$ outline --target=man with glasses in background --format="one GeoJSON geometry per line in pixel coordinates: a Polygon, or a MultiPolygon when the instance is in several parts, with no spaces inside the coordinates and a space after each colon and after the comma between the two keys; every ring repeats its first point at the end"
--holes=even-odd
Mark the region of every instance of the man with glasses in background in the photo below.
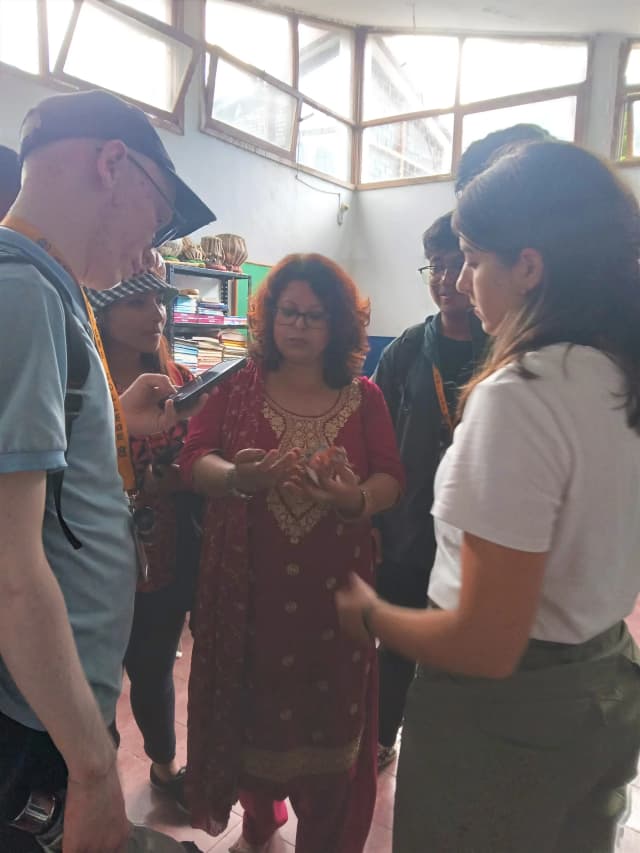
{"type": "MultiPolygon", "coordinates": [[[[474,365],[482,359],[486,338],[466,296],[457,292],[456,283],[464,261],[451,226],[451,213],[435,221],[422,237],[427,263],[418,270],[439,312],[409,328],[386,348],[381,357],[373,378],[382,390],[393,420],[407,479],[405,493],[396,505],[377,519],[376,526],[380,534],[381,562],[377,569],[377,592],[392,604],[413,608],[426,606],[427,587],[436,547],[431,511],[434,478],[441,456],[451,442],[459,387],[470,378],[474,365]]],[[[382,645],[379,649],[380,686],[378,768],[382,769],[395,759],[397,738],[403,715],[407,691],[414,675],[415,664],[382,645]]]]}
{"type": "Polygon", "coordinates": [[[110,735],[121,685],[122,663],[130,632],[136,582],[135,525],[123,489],[131,471],[127,435],[164,431],[177,420],[171,403],[162,404],[173,388],[166,377],[142,376],[119,398],[101,360],[99,332],[79,285],[103,291],[147,268],[150,247],[200,228],[216,218],[206,205],[180,180],[160,138],[143,112],[105,91],[92,91],[49,97],[26,115],[21,134],[22,187],[0,230],[0,630],[0,852],[41,849],[27,832],[42,836],[40,823],[52,832],[63,828],[60,805],[64,800],[64,853],[111,853],[140,848],[127,822],[117,770],[115,745],[110,735]],[[80,393],[81,405],[70,430],[68,420],[69,380],[79,360],[84,364],[80,393]],[[26,805],[33,807],[22,814],[19,831],[7,826],[26,805]],[[53,477],[63,468],[66,476],[56,497],[53,477]]]}

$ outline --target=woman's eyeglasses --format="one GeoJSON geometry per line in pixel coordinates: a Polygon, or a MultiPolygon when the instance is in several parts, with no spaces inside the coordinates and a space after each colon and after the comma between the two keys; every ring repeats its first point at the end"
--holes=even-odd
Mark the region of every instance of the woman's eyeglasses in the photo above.
{"type": "Polygon", "coordinates": [[[282,325],[292,326],[297,322],[298,318],[302,318],[306,327],[311,328],[321,328],[326,325],[328,318],[327,312],[320,310],[311,310],[306,312],[302,312],[292,306],[284,306],[278,305],[276,308],[276,317],[278,322],[282,325]]]}

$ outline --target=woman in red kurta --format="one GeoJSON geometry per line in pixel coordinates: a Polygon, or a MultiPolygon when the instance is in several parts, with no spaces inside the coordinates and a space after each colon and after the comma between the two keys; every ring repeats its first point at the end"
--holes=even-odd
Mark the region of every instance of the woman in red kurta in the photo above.
{"type": "Polygon", "coordinates": [[[251,316],[255,357],[212,395],[204,411],[192,421],[181,463],[188,481],[209,497],[195,619],[195,640],[189,698],[189,745],[187,793],[193,824],[215,834],[226,826],[232,804],[239,798],[245,809],[243,835],[233,850],[260,851],[287,817],[283,799],[289,798],[298,817],[297,853],[358,853],[363,849],[372,816],[376,792],[377,678],[375,654],[345,639],[339,632],[333,595],[352,571],[372,579],[371,515],[394,503],[403,477],[388,412],[378,388],[358,374],[366,346],[368,307],[344,272],[321,255],[290,256],[274,269],[257,297],[251,316]],[[306,457],[320,447],[344,447],[348,465],[338,453],[333,468],[323,468],[317,485],[305,473],[306,457]]]}

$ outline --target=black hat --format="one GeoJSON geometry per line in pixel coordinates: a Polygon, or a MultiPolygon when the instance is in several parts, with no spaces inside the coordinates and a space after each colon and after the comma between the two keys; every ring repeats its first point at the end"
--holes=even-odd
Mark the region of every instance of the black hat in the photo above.
{"type": "Polygon", "coordinates": [[[36,148],[61,139],[76,138],[119,139],[131,149],[146,156],[157,164],[175,184],[176,192],[173,221],[164,229],[155,235],[154,246],[158,246],[170,239],[186,236],[201,227],[216,220],[216,216],[200,198],[177,176],[175,167],[158,134],[143,111],[103,89],[50,96],[28,112],[22,125],[20,155],[22,161],[36,148]]]}

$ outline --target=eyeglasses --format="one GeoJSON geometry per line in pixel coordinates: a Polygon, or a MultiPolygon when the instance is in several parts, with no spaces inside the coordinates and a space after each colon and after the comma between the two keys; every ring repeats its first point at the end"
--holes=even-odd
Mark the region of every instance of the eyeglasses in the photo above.
{"type": "Polygon", "coordinates": [[[184,219],[176,209],[174,204],[144,166],[128,152],[127,159],[138,168],[138,169],[148,180],[158,193],[168,207],[169,213],[166,226],[158,230],[154,238],[154,246],[158,246],[174,237],[178,232],[182,230],[186,223],[184,219]]]}
{"type": "Polygon", "coordinates": [[[311,328],[320,328],[324,327],[328,319],[327,313],[322,310],[311,310],[306,312],[302,312],[292,306],[286,306],[278,305],[276,308],[276,314],[278,321],[281,325],[291,326],[297,322],[298,318],[302,318],[306,327],[311,328]]]}
{"type": "Polygon", "coordinates": [[[443,283],[448,277],[456,281],[459,276],[464,264],[463,258],[452,262],[447,265],[426,265],[419,268],[418,271],[424,283],[430,286],[436,286],[443,283]]]}

